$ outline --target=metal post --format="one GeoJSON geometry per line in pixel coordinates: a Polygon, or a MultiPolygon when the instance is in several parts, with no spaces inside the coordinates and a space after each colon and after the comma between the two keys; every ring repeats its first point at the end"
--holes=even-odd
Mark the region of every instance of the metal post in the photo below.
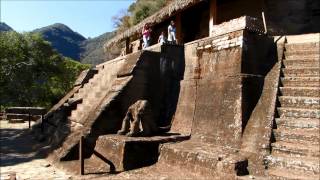
{"type": "Polygon", "coordinates": [[[30,111],[28,114],[29,129],[31,128],[31,122],[30,111]]]}
{"type": "Polygon", "coordinates": [[[44,114],[41,114],[41,132],[42,134],[44,130],[44,126],[43,128],[44,125],[44,123],[43,120],[44,122],[43,115],[44,114]]]}
{"type": "Polygon", "coordinates": [[[264,34],[267,34],[267,27],[265,17],[264,11],[262,11],[262,15],[264,27],[264,34]]]}
{"type": "Polygon", "coordinates": [[[79,148],[79,158],[80,168],[79,166],[80,170],[80,175],[84,175],[84,164],[83,149],[83,136],[80,137],[79,148]]]}

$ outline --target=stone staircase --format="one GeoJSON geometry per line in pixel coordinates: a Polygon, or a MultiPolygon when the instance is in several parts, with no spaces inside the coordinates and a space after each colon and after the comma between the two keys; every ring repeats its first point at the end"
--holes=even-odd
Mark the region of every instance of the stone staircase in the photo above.
{"type": "MultiPolygon", "coordinates": [[[[93,123],[96,119],[98,115],[102,112],[103,107],[108,103],[103,101],[111,102],[119,93],[128,83],[131,79],[131,76],[123,77],[117,77],[117,73],[119,70],[125,59],[120,59],[113,62],[111,61],[104,64],[97,68],[98,72],[71,97],[68,101],[82,99],[81,103],[77,104],[75,109],[73,109],[68,117],[68,123],[60,123],[54,135],[55,139],[53,143],[58,145],[58,149],[56,149],[53,158],[54,161],[62,158],[66,156],[69,152],[78,142],[80,137],[84,130],[90,129],[93,123]],[[62,141],[63,143],[59,145],[62,141]]],[[[132,57],[136,59],[136,56],[132,57]]]]}
{"type": "Polygon", "coordinates": [[[272,143],[272,152],[269,158],[269,167],[268,174],[273,179],[320,179],[320,133],[319,129],[320,113],[320,77],[319,42],[314,43],[310,42],[303,43],[287,43],[285,46],[285,56],[283,60],[280,90],[278,97],[279,105],[277,108],[278,116],[275,120],[277,128],[273,130],[276,142],[272,143]]]}

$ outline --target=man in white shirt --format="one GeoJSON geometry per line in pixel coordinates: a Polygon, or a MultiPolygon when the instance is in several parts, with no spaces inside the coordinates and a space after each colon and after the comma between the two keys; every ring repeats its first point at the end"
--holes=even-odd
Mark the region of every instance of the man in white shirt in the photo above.
{"type": "Polygon", "coordinates": [[[172,44],[176,44],[177,43],[176,36],[176,29],[174,21],[171,21],[169,26],[168,27],[168,42],[172,44]]]}

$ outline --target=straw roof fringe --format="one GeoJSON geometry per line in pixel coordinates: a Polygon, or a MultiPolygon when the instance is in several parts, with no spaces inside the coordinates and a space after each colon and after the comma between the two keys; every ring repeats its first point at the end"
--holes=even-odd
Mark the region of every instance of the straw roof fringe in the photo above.
{"type": "Polygon", "coordinates": [[[151,16],[148,17],[144,20],[138,24],[118,35],[106,42],[104,46],[105,50],[109,48],[116,43],[118,43],[126,38],[130,37],[138,33],[140,33],[144,25],[144,24],[148,24],[151,26],[153,26],[160,23],[169,18],[177,13],[186,9],[200,2],[204,1],[206,0],[175,0],[160,10],[155,13],[151,16]]]}

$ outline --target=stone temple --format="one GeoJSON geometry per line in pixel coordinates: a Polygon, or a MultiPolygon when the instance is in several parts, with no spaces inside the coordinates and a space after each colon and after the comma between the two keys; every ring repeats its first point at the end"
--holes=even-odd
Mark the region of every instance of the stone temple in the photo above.
{"type": "Polygon", "coordinates": [[[84,174],[104,172],[116,179],[123,179],[122,174],[127,173],[129,179],[319,179],[320,171],[320,133],[319,129],[320,109],[320,52],[319,48],[320,34],[320,0],[175,0],[162,9],[135,26],[116,36],[105,44],[105,51],[111,51],[119,47],[123,48],[122,53],[114,52],[115,58],[81,73],[70,92],[46,114],[41,126],[34,126],[37,135],[48,142],[49,159],[56,165],[79,174],[84,167],[84,174]],[[116,134],[120,129],[129,107],[139,100],[147,100],[152,118],[148,118],[160,128],[167,126],[166,130],[149,135],[132,137],[116,134]],[[167,44],[161,45],[156,42],[161,32],[166,30],[171,20],[176,22],[178,44],[174,45],[167,44]],[[141,50],[140,33],[142,28],[147,22],[152,28],[152,46],[141,50]]]}

